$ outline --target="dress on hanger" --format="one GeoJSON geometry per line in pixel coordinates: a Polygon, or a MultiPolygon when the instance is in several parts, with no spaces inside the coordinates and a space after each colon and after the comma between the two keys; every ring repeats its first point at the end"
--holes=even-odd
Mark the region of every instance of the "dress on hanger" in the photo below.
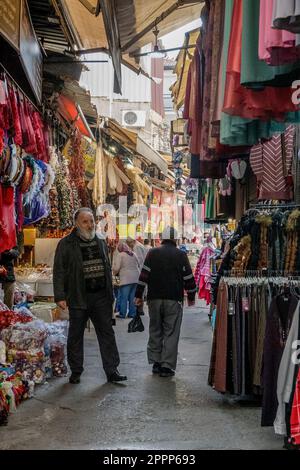
{"type": "MultiPolygon", "coordinates": [[[[284,132],[287,123],[296,123],[300,122],[300,115],[299,111],[288,113],[285,117],[285,122],[278,122],[273,119],[270,119],[263,121],[256,119],[246,119],[239,116],[230,115],[222,112],[220,126],[220,142],[222,145],[235,146],[233,147],[246,145],[251,146],[257,144],[261,138],[267,139],[271,138],[274,133],[284,132]]],[[[230,38],[234,0],[227,0],[225,6],[225,16],[223,42],[223,51],[222,62],[223,66],[222,77],[222,93],[221,100],[223,107],[225,85],[226,83],[226,68],[228,60],[229,44],[230,38]]]]}
{"type": "Polygon", "coordinates": [[[284,29],[296,33],[300,33],[300,0],[274,0],[273,11],[273,27],[280,29],[284,29]]]}
{"type": "MultiPolygon", "coordinates": [[[[279,94],[277,87],[269,86],[264,88],[254,89],[242,86],[243,78],[243,68],[253,55],[252,62],[253,68],[257,70],[257,74],[253,74],[252,81],[257,76],[257,82],[262,81],[266,75],[264,68],[274,70],[276,67],[270,67],[258,59],[258,55],[246,44],[244,48],[245,41],[244,32],[245,25],[243,8],[244,2],[236,0],[234,4],[231,28],[231,33],[229,47],[225,92],[223,110],[225,113],[230,114],[248,119],[263,119],[261,120],[275,119],[279,121],[284,121],[286,113],[296,111],[297,107],[292,103],[292,89],[288,86],[282,87],[279,94]]],[[[257,29],[257,48],[258,46],[258,27],[257,29]]],[[[250,80],[248,75],[245,80],[250,80]]],[[[248,17],[246,22],[248,25],[248,17]]]]}
{"type": "Polygon", "coordinates": [[[264,61],[270,65],[280,65],[291,62],[294,62],[300,59],[300,48],[297,47],[296,42],[296,35],[288,31],[275,29],[272,26],[273,10],[274,0],[261,0],[260,5],[259,43],[259,59],[264,61]]]}
{"type": "Polygon", "coordinates": [[[196,284],[199,289],[199,298],[205,300],[208,306],[211,302],[211,296],[210,292],[211,286],[211,257],[214,253],[214,249],[208,243],[203,249],[200,254],[198,262],[196,267],[195,274],[195,278],[196,284]]]}

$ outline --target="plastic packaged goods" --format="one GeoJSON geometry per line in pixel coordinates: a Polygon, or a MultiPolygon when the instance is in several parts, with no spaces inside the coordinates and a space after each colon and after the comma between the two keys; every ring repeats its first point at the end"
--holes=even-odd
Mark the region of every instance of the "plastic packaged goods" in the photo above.
{"type": "Polygon", "coordinates": [[[6,347],[4,341],[0,340],[0,364],[6,364],[6,347]]]}
{"type": "Polygon", "coordinates": [[[67,375],[66,351],[66,337],[61,334],[57,334],[49,337],[48,339],[50,347],[50,356],[52,367],[53,377],[61,377],[67,375]]]}
{"type": "Polygon", "coordinates": [[[31,356],[29,361],[25,356],[27,351],[14,351],[12,350],[8,352],[8,358],[12,361],[15,368],[17,372],[25,373],[25,377],[36,384],[41,384],[45,383],[46,379],[45,360],[45,356],[42,350],[37,357],[31,356]]]}
{"type": "Polygon", "coordinates": [[[44,344],[47,334],[45,323],[39,320],[36,320],[29,323],[21,324],[23,323],[18,323],[9,327],[5,329],[1,332],[1,339],[5,341],[7,349],[12,349],[28,351],[38,349],[43,349],[44,344]]]}
{"type": "Polygon", "coordinates": [[[52,335],[60,334],[66,337],[67,339],[69,324],[69,322],[65,320],[61,321],[62,320],[58,320],[58,321],[47,324],[46,327],[47,333],[49,336],[52,335]]]}
{"type": "Polygon", "coordinates": [[[45,341],[44,346],[44,351],[45,355],[44,364],[45,369],[46,379],[49,379],[53,377],[52,365],[50,356],[51,350],[51,349],[48,337],[45,341]]]}
{"type": "Polygon", "coordinates": [[[15,307],[13,311],[25,319],[32,321],[37,319],[31,311],[32,310],[30,310],[24,306],[20,307],[15,307]]]}
{"type": "Polygon", "coordinates": [[[32,321],[32,317],[12,311],[8,310],[0,310],[0,331],[5,329],[17,323],[27,323],[32,321]]]}
{"type": "Polygon", "coordinates": [[[0,312],[9,310],[7,306],[0,300],[0,312]]]}

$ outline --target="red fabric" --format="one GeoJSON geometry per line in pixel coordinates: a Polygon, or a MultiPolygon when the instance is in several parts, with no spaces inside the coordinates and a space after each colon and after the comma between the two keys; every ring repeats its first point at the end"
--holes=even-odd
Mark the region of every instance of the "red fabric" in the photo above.
{"type": "Polygon", "coordinates": [[[49,127],[47,123],[44,123],[43,129],[43,133],[45,148],[45,152],[43,160],[48,163],[50,159],[50,148],[49,135],[49,127]]]}
{"type": "Polygon", "coordinates": [[[0,127],[5,130],[9,128],[9,118],[8,99],[6,93],[6,85],[4,81],[0,79],[0,127]]]}
{"type": "Polygon", "coordinates": [[[4,131],[0,126],[0,154],[1,154],[4,148],[4,131]]]}
{"type": "Polygon", "coordinates": [[[247,119],[255,119],[268,120],[275,119],[279,121],[284,121],[287,112],[297,112],[298,107],[292,103],[292,96],[293,90],[289,87],[281,88],[279,93],[278,88],[272,87],[266,87],[262,90],[256,91],[242,86],[240,82],[241,74],[242,40],[242,21],[243,5],[241,0],[235,0],[234,5],[231,30],[226,77],[226,81],[223,111],[228,114],[241,117],[247,119]]]}
{"type": "Polygon", "coordinates": [[[4,251],[12,249],[17,244],[16,235],[14,213],[14,189],[11,187],[5,187],[0,184],[0,253],[4,251]]]}
{"type": "Polygon", "coordinates": [[[37,150],[37,155],[39,159],[44,161],[46,158],[46,149],[45,145],[43,129],[44,127],[43,122],[40,115],[37,111],[33,111],[31,115],[32,115],[32,122],[35,135],[36,144],[37,150]]]}
{"type": "Polygon", "coordinates": [[[33,127],[31,111],[29,103],[25,100],[24,101],[24,108],[26,125],[28,130],[29,141],[24,146],[25,151],[30,154],[35,155],[38,153],[35,132],[33,127]]]}
{"type": "Polygon", "coordinates": [[[14,140],[17,145],[22,146],[23,141],[22,137],[22,133],[21,124],[16,94],[15,90],[11,87],[9,89],[9,95],[11,111],[12,119],[12,124],[14,131],[14,140]]]}
{"type": "Polygon", "coordinates": [[[206,280],[205,276],[201,276],[200,278],[199,291],[199,299],[205,300],[207,305],[209,305],[211,302],[210,283],[209,285],[206,281],[206,280]]]}
{"type": "Polygon", "coordinates": [[[16,205],[15,203],[17,218],[17,230],[19,234],[22,230],[23,225],[24,221],[23,202],[23,195],[21,191],[17,189],[16,194],[16,205]]]}
{"type": "Polygon", "coordinates": [[[293,440],[293,444],[300,445],[300,368],[299,370],[294,397],[293,402],[290,422],[291,432],[291,436],[293,440]]]}

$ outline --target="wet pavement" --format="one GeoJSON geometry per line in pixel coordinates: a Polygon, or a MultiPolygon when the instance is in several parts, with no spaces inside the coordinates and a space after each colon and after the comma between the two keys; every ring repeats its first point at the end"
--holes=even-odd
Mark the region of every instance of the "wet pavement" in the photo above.
{"type": "Polygon", "coordinates": [[[237,404],[234,400],[225,398],[211,389],[207,383],[212,334],[206,310],[196,307],[185,311],[179,349],[178,367],[174,378],[162,378],[152,375],[151,368],[147,363],[146,355],[148,316],[143,317],[146,332],[127,334],[128,320],[117,320],[116,333],[121,359],[120,372],[128,375],[126,385],[107,384],[101,364],[95,333],[86,331],[85,348],[85,370],[79,385],[70,385],[67,378],[54,379],[45,385],[37,387],[35,398],[25,401],[9,419],[9,426],[0,428],[0,449],[144,449],[148,450],[169,449],[179,450],[212,449],[282,449],[282,439],[274,435],[273,428],[260,428],[260,408],[237,404]]]}

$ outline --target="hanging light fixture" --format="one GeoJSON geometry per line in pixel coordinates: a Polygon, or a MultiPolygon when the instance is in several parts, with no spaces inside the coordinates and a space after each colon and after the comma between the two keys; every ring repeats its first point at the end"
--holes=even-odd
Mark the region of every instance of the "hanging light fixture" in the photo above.
{"type": "Polygon", "coordinates": [[[155,43],[153,51],[152,51],[148,54],[151,55],[152,58],[164,58],[166,55],[165,51],[159,49],[158,41],[158,37],[159,31],[156,24],[154,31],[153,29],[153,33],[155,36],[155,43]]]}

